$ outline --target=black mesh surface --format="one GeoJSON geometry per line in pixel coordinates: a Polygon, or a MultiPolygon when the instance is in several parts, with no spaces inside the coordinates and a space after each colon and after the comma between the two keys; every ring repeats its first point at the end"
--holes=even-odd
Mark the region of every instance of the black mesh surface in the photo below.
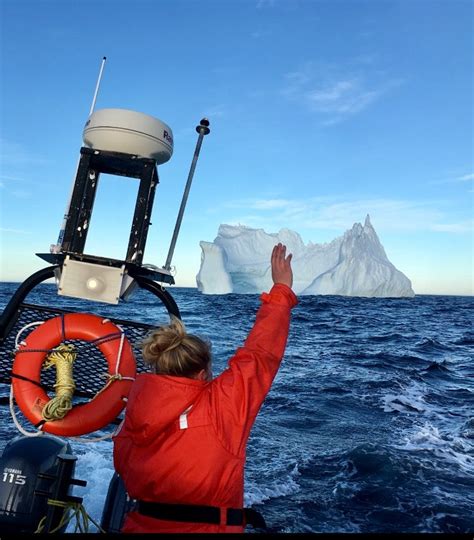
{"type": "MultiPolygon", "coordinates": [[[[74,344],[77,354],[73,370],[76,387],[75,396],[80,397],[93,397],[104,385],[106,381],[104,374],[108,373],[107,361],[97,346],[91,343],[80,340],[68,340],[64,343],[74,344]]],[[[0,383],[10,384],[12,366],[14,358],[15,339],[19,331],[28,324],[34,322],[44,321],[68,312],[29,304],[20,304],[19,317],[6,338],[0,345],[0,383]]],[[[121,327],[132,347],[135,356],[137,367],[137,372],[145,372],[145,367],[141,356],[140,341],[154,326],[145,324],[127,321],[106,317],[121,327]]],[[[41,383],[47,391],[54,391],[54,385],[56,381],[56,371],[54,367],[49,369],[42,369],[41,383]]],[[[27,335],[33,331],[35,327],[30,327],[23,332],[20,339],[25,339],[27,335]]],[[[115,339],[120,340],[119,335],[115,339]]]]}

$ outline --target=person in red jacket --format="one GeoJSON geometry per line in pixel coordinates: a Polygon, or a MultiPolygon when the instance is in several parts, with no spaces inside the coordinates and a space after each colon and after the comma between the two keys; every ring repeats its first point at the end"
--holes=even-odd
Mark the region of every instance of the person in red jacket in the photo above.
{"type": "Polygon", "coordinates": [[[143,342],[143,358],[154,373],[138,374],[130,391],[123,425],[114,438],[114,467],[124,483],[129,497],[136,500],[135,508],[126,515],[122,532],[242,532],[252,513],[243,508],[246,445],[252,427],[281,363],[288,337],[291,309],[298,303],[292,288],[291,253],[286,257],[286,246],[279,244],[273,248],[271,259],[273,286],[269,293],[262,293],[255,323],[245,342],[229,361],[228,366],[218,377],[212,379],[210,349],[208,344],[196,336],[186,333],[183,325],[178,319],[152,332],[143,342]]]}

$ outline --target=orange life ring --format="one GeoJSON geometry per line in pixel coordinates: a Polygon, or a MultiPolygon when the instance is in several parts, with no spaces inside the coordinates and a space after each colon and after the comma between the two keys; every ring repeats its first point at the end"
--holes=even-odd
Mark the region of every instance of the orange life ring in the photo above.
{"type": "MultiPolygon", "coordinates": [[[[22,343],[14,358],[12,380],[14,397],[20,409],[29,421],[36,425],[42,423],[42,409],[50,399],[44,389],[36,383],[40,383],[41,368],[48,352],[35,352],[36,349],[50,350],[56,347],[65,339],[79,339],[87,341],[93,341],[111,334],[117,334],[117,339],[96,343],[107,361],[109,374],[114,376],[120,344],[120,330],[114,323],[96,315],[79,313],[69,313],[48,320],[32,331],[22,343]]],[[[125,406],[124,398],[128,395],[133,380],[115,380],[110,385],[88,402],[72,408],[63,419],[43,423],[42,430],[60,436],[77,436],[95,431],[107,425],[116,418],[125,406]]],[[[119,371],[121,376],[134,378],[136,373],[135,357],[129,342],[124,336],[119,371]]]]}

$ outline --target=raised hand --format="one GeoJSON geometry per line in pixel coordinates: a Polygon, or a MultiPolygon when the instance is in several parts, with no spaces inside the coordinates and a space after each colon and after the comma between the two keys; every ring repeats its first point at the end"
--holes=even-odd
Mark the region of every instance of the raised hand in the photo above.
{"type": "Polygon", "coordinates": [[[286,246],[279,243],[273,248],[271,258],[272,278],[274,283],[281,283],[286,285],[291,288],[293,283],[293,274],[291,264],[292,254],[286,255],[286,246]]]}

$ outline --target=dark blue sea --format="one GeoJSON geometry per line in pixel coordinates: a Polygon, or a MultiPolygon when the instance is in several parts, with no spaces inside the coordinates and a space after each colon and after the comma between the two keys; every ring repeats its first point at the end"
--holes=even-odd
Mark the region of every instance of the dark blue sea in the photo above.
{"type": "MultiPolygon", "coordinates": [[[[272,532],[437,533],[474,533],[474,366],[473,297],[419,296],[414,298],[380,299],[328,296],[304,296],[294,310],[285,358],[249,439],[245,481],[245,502],[263,513],[272,532]]],[[[171,293],[178,305],[188,330],[212,340],[215,376],[220,373],[237,347],[241,345],[252,325],[259,303],[258,295],[205,296],[194,289],[172,288],[171,293]]],[[[153,295],[141,290],[131,301],[117,306],[85,302],[57,296],[55,285],[36,286],[26,301],[159,325],[168,320],[165,312],[153,295]]],[[[86,443],[70,441],[74,452],[78,457],[75,476],[87,480],[87,488],[75,488],[74,494],[84,497],[85,509],[99,522],[112,470],[112,442],[86,443]]],[[[16,432],[7,407],[1,407],[0,451],[16,432]]],[[[0,308],[4,307],[18,285],[1,283],[0,308]]],[[[3,384],[2,396],[9,391],[3,384]]]]}

